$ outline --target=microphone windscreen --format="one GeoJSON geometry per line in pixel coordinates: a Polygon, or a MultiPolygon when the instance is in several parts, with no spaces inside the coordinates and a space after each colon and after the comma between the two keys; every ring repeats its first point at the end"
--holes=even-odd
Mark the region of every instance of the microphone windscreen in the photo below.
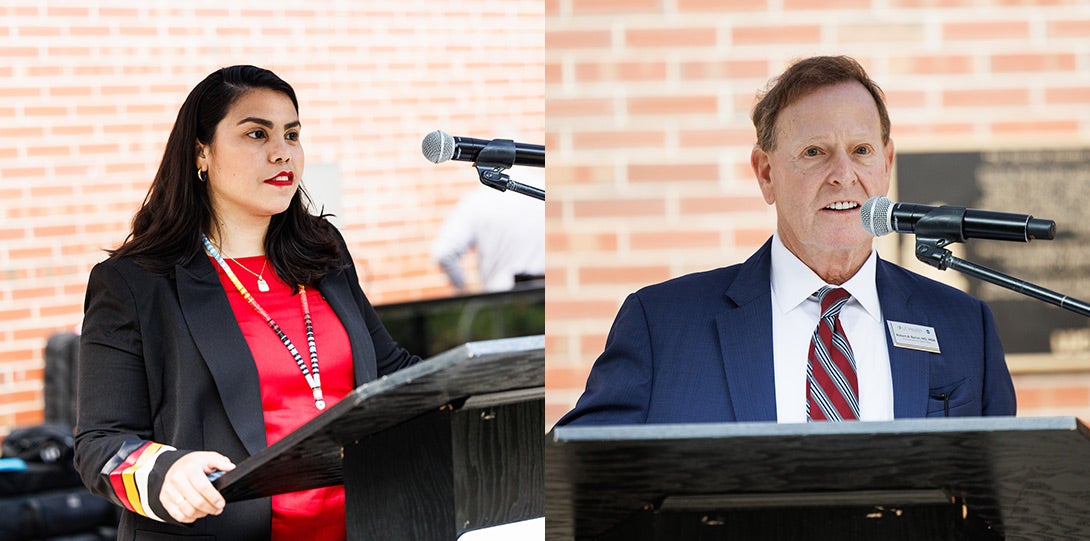
{"type": "Polygon", "coordinates": [[[434,163],[440,163],[450,160],[453,156],[455,148],[454,139],[451,135],[439,130],[436,130],[426,135],[422,142],[421,146],[423,155],[430,161],[434,163]]]}
{"type": "Polygon", "coordinates": [[[882,236],[893,232],[892,223],[892,213],[894,202],[888,198],[883,196],[876,196],[867,200],[863,205],[860,212],[861,219],[864,230],[877,237],[882,236]]]}

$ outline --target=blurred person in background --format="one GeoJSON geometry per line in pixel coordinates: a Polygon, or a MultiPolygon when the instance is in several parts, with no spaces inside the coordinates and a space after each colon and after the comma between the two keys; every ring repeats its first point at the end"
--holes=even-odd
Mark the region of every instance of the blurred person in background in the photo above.
{"type": "MultiPolygon", "coordinates": [[[[463,195],[452,212],[443,223],[431,246],[431,255],[447,276],[451,285],[459,294],[471,292],[463,270],[463,258],[471,249],[475,249],[481,290],[485,292],[511,290],[516,284],[531,283],[543,284],[545,261],[544,232],[544,202],[515,192],[502,192],[479,183],[463,195]]],[[[540,188],[544,186],[544,170],[521,166],[510,173],[514,180],[540,188]]]]}

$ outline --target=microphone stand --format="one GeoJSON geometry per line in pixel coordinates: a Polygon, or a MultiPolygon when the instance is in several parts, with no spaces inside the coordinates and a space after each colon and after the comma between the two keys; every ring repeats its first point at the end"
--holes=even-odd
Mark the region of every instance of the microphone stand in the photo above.
{"type": "Polygon", "coordinates": [[[514,165],[516,150],[514,140],[494,139],[479,151],[475,165],[482,183],[502,192],[508,190],[545,201],[545,193],[542,189],[515,181],[502,172],[514,165]]]}
{"type": "Polygon", "coordinates": [[[915,227],[916,244],[915,251],[917,259],[941,270],[950,268],[970,276],[1008,289],[1068,310],[1086,317],[1090,317],[1090,304],[1082,301],[953,256],[946,246],[954,242],[961,242],[965,240],[961,227],[961,218],[955,207],[947,211],[940,206],[919,219],[915,227]]]}

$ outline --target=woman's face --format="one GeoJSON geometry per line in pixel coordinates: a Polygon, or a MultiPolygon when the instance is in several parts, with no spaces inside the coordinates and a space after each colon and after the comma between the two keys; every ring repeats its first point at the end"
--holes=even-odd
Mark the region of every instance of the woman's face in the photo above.
{"type": "Polygon", "coordinates": [[[221,226],[243,225],[251,223],[267,223],[271,216],[285,211],[301,182],[304,163],[304,152],[299,138],[300,124],[297,112],[290,98],[285,94],[265,88],[249,90],[237,99],[216,127],[211,145],[197,144],[197,166],[202,171],[207,171],[211,205],[221,226]]]}

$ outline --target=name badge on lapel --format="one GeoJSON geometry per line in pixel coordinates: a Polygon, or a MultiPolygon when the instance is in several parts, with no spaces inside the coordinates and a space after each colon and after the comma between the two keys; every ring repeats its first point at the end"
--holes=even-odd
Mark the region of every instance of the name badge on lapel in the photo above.
{"type": "Polygon", "coordinates": [[[894,344],[897,347],[919,350],[934,353],[941,353],[934,328],[926,326],[893,321],[886,321],[894,344]]]}

